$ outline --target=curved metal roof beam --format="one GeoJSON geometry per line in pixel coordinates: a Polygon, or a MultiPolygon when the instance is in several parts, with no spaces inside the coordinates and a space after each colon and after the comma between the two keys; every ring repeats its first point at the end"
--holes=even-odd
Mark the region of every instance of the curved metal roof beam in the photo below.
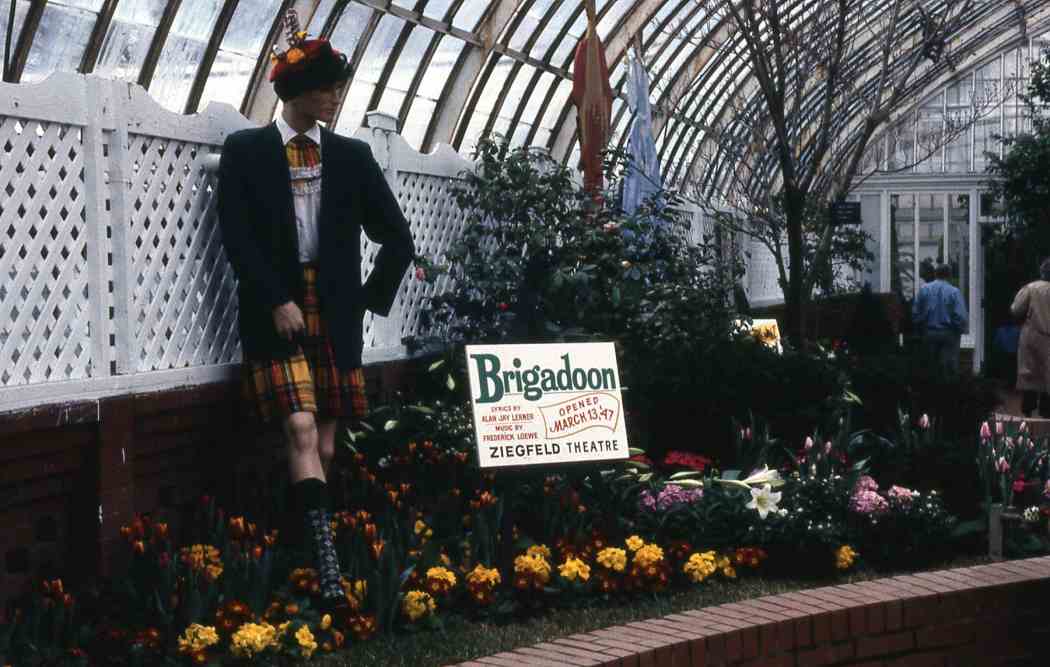
{"type": "MultiPolygon", "coordinates": [[[[695,86],[690,100],[686,105],[688,112],[683,115],[694,118],[698,115],[709,119],[711,113],[716,113],[712,122],[699,121],[694,123],[694,129],[684,131],[689,138],[684,145],[690,145],[696,141],[696,137],[704,127],[715,127],[722,122],[726,113],[735,106],[730,102],[734,99],[743,99],[742,93],[746,88],[751,77],[744,77],[731,93],[721,96],[713,96],[699,101],[707,103],[708,113],[702,113],[694,105],[701,88],[695,86]]],[[[854,49],[856,53],[866,55],[870,52],[877,55],[881,50],[881,43],[877,41],[877,36],[873,35],[866,41],[854,49]]],[[[886,3],[873,14],[860,15],[854,20],[868,22],[878,19],[878,12],[884,13],[890,5],[886,3]]],[[[670,169],[681,149],[683,139],[680,138],[672,154],[672,158],[666,161],[666,169],[670,169]]],[[[744,56],[740,60],[735,72],[741,72],[749,60],[744,56]]],[[[677,179],[678,170],[676,168],[671,180],[677,179]]],[[[901,39],[907,40],[914,31],[901,39]]],[[[908,19],[902,19],[904,24],[908,24],[908,19]]],[[[872,62],[878,59],[873,57],[872,62]]]]}
{"type": "MultiPolygon", "coordinates": [[[[566,103],[552,129],[551,140],[547,143],[552,156],[564,163],[569,159],[576,141],[577,132],[575,106],[566,103]]],[[[626,53],[627,41],[621,45],[618,53],[610,53],[609,47],[606,47],[606,57],[610,64],[613,68],[626,53]],[[610,61],[609,55],[614,56],[610,61]]],[[[697,2],[692,11],[688,12],[687,21],[704,10],[701,2],[697,2]]],[[[696,34],[704,25],[706,21],[700,21],[693,28],[690,35],[696,34]]],[[[570,53],[566,65],[567,68],[574,54],[570,53]]],[[[665,66],[674,60],[673,53],[665,66]]],[[[683,46],[677,46],[675,53],[683,46]]],[[[683,44],[688,41],[683,39],[683,44]]],[[[655,82],[659,77],[654,77],[655,82]]]]}
{"type": "Polygon", "coordinates": [[[475,83],[496,40],[512,17],[521,0],[506,0],[492,3],[487,13],[480,21],[474,32],[484,45],[480,47],[469,45],[461,53],[439,98],[433,117],[422,142],[423,146],[431,146],[438,141],[451,142],[455,128],[468,96],[475,83]]]}
{"type": "MultiPolygon", "coordinates": [[[[963,53],[966,59],[974,59],[976,53],[980,53],[982,58],[991,56],[989,49],[1001,51],[1009,47],[997,41],[990,47],[986,46],[987,41],[1003,34],[1007,34],[1006,41],[1016,40],[1027,31],[1027,27],[1021,28],[1020,34],[1010,34],[1009,26],[1014,23],[1014,14],[1012,8],[1005,6],[986,8],[979,21],[968,22],[966,26],[972,26],[969,31],[956,33],[951,39],[962,43],[954,47],[954,53],[963,53]],[[1006,9],[1000,12],[1001,18],[990,25],[986,17],[995,11],[1006,9]]],[[[905,99],[924,98],[923,91],[936,90],[944,82],[948,82],[959,75],[952,71],[943,62],[919,74],[905,90],[905,99]]],[[[840,115],[853,120],[861,115],[859,107],[863,97],[856,97],[849,108],[845,109],[840,115]]],[[[709,177],[704,179],[702,186],[703,191],[710,192],[724,181],[721,175],[725,168],[721,165],[714,182],[709,177]]],[[[877,63],[868,67],[860,78],[869,87],[874,84],[878,73],[877,63]]],[[[694,174],[699,155],[696,153],[685,174],[694,174]]],[[[1026,26],[1039,20],[1033,16],[1024,22],[1026,26]]],[[[921,99],[908,106],[913,110],[921,103],[921,99]]],[[[858,125],[865,122],[861,119],[848,121],[858,125]]],[[[886,124],[892,126],[893,120],[886,124]]]]}
{"type": "MultiPolygon", "coordinates": [[[[418,91],[442,40],[447,36],[443,33],[435,31],[425,51],[407,92],[398,114],[398,128],[403,129],[407,121],[411,106],[416,97],[418,91]]],[[[455,0],[449,7],[442,19],[446,24],[451,24],[454,17],[461,7],[465,0],[455,0]]],[[[423,152],[431,151],[431,146],[424,145],[419,148],[423,152]]]]}
{"type": "Polygon", "coordinates": [[[11,83],[18,83],[24,70],[40,23],[43,15],[46,0],[32,0],[23,21],[22,26],[12,51],[8,69],[4,74],[4,81],[11,83]]]}
{"type": "Polygon", "coordinates": [[[89,74],[93,72],[100,54],[104,39],[112,22],[119,0],[105,0],[100,10],[77,71],[83,74],[89,74]]]}
{"type": "Polygon", "coordinates": [[[238,4],[239,0],[224,0],[222,7],[204,52],[202,59],[198,65],[194,80],[184,108],[184,113],[189,114],[195,113],[198,109],[202,95],[216,57],[238,4]]]}
{"type": "MultiPolygon", "coordinates": [[[[688,6],[696,0],[680,0],[679,5],[666,16],[662,20],[656,31],[652,33],[645,44],[650,47],[655,43],[657,35],[670,21],[688,6]]],[[[555,81],[548,89],[539,107],[538,114],[538,119],[543,119],[561,81],[555,81]]],[[[533,125],[526,139],[525,144],[532,144],[539,127],[539,121],[533,125]]],[[[560,40],[555,40],[548,52],[548,59],[555,52],[560,40]]],[[[618,95],[622,87],[622,81],[613,91],[618,95]]],[[[668,47],[669,43],[657,50],[658,54],[668,47]]],[[[663,5],[674,0],[667,0],[663,5]]],[[[535,80],[538,84],[538,76],[535,80]]],[[[619,113],[615,117],[619,119],[619,113]]]]}

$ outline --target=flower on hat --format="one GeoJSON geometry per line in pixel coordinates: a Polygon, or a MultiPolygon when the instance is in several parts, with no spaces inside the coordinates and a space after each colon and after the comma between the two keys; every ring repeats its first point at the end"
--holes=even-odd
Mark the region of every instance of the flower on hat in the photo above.
{"type": "Polygon", "coordinates": [[[303,60],[305,54],[302,49],[296,48],[291,48],[285,55],[286,60],[290,64],[295,64],[303,60]]]}

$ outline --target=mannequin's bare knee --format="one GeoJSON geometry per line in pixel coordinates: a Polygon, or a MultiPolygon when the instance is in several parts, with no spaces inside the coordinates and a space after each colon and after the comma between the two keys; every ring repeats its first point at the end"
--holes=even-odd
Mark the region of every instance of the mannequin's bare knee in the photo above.
{"type": "Polygon", "coordinates": [[[318,433],[314,414],[310,412],[297,412],[289,416],[284,424],[284,428],[290,450],[295,454],[302,456],[318,452],[318,433]]]}

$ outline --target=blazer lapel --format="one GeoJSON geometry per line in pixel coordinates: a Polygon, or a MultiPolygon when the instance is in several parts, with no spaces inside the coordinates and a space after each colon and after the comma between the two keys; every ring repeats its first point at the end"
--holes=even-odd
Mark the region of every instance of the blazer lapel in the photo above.
{"type": "Polygon", "coordinates": [[[298,257],[298,234],[295,227],[295,216],[290,171],[281,135],[274,122],[265,128],[265,145],[264,156],[259,156],[269,163],[265,170],[269,180],[273,183],[272,192],[272,204],[277,211],[283,211],[281,222],[282,227],[280,231],[295,249],[295,256],[298,257]]]}
{"type": "Polygon", "coordinates": [[[322,164],[321,187],[321,203],[318,217],[319,233],[323,239],[323,231],[327,226],[327,217],[332,208],[331,202],[335,180],[334,177],[339,165],[337,151],[333,133],[321,126],[321,160],[322,164]]]}

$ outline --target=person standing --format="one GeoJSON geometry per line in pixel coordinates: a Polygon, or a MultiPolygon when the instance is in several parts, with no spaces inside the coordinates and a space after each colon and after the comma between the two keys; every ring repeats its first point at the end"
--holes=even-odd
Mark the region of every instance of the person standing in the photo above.
{"type": "Polygon", "coordinates": [[[1023,391],[1022,412],[1029,417],[1038,405],[1040,417],[1050,418],[1050,349],[1050,259],[1045,259],[1039,267],[1040,279],[1026,285],[1019,290],[1011,305],[1011,315],[1023,321],[1018,349],[1017,372],[1017,389],[1023,391]]]}
{"type": "Polygon", "coordinates": [[[337,135],[318,124],[332,122],[351,72],[346,58],[323,39],[307,40],[292,10],[284,19],[290,49],[276,55],[270,79],[284,108],[274,123],[233,133],[225,140],[219,166],[218,212],[223,244],[238,281],[238,322],[243,354],[243,391],[251,412],[263,421],[280,421],[286,438],[292,511],[301,518],[302,536],[315,557],[323,606],[335,609],[346,603],[331,530],[327,480],[339,418],[362,418],[368,408],[361,366],[364,311],[388,315],[403,275],[415,253],[410,228],[367,143],[337,135]],[[361,230],[380,247],[371,275],[361,282],[361,230]]]}
{"type": "Polygon", "coordinates": [[[927,358],[935,367],[942,377],[958,374],[961,336],[968,326],[968,314],[960,290],[948,282],[951,273],[948,265],[940,264],[935,269],[934,280],[922,286],[913,303],[912,316],[913,322],[923,338],[923,345],[927,358]]]}

